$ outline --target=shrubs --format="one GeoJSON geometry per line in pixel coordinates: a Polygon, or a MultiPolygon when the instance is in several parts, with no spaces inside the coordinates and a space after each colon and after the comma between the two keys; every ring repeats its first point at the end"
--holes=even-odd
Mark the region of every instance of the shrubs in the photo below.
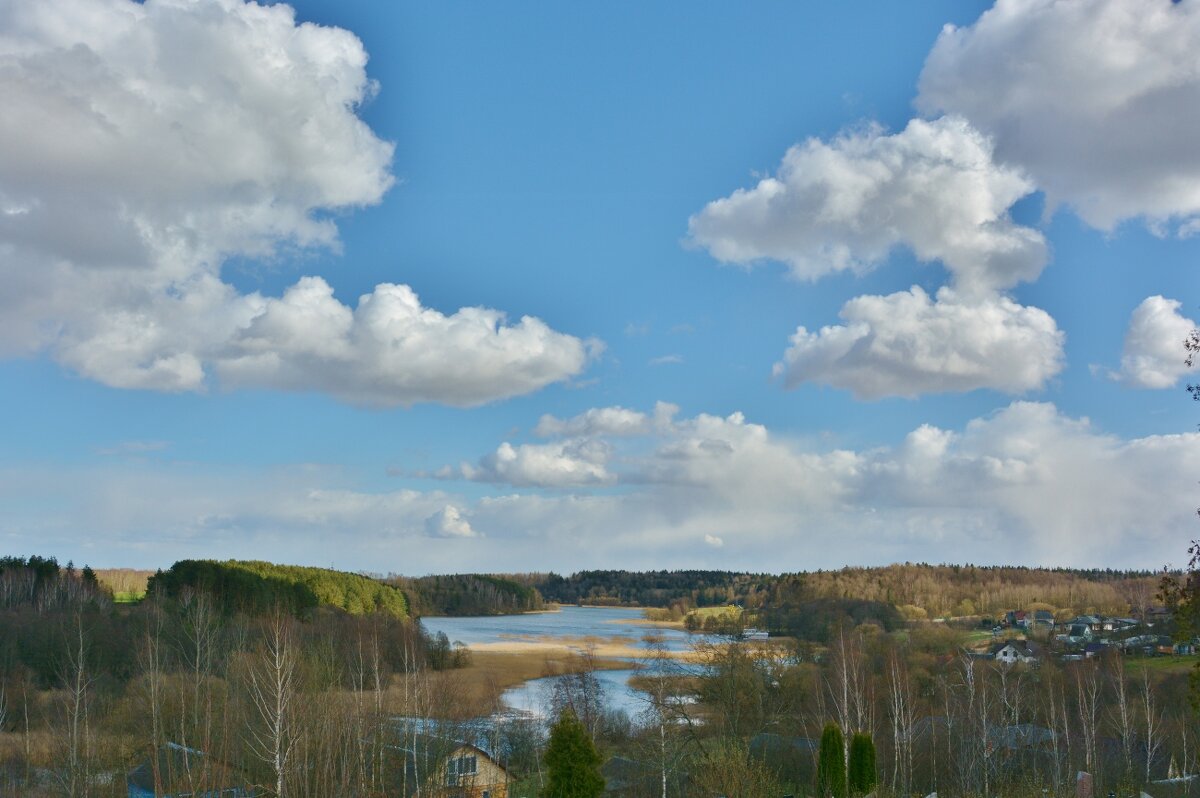
{"type": "Polygon", "coordinates": [[[877,768],[875,747],[871,735],[864,732],[855,733],[850,741],[847,766],[847,756],[844,736],[839,726],[831,722],[825,726],[820,743],[817,778],[819,798],[860,798],[872,792],[877,784],[877,768]]]}
{"type": "Polygon", "coordinates": [[[856,796],[863,796],[873,791],[877,782],[876,752],[872,737],[866,733],[858,732],[852,738],[849,751],[848,784],[850,794],[856,796]]]}
{"type": "Polygon", "coordinates": [[[547,780],[540,794],[541,798],[598,798],[603,792],[606,783],[599,770],[601,758],[586,730],[573,711],[568,708],[562,711],[551,730],[545,760],[547,771],[547,780]]]}
{"type": "Polygon", "coordinates": [[[853,628],[866,624],[872,624],[889,633],[904,627],[905,621],[900,612],[892,605],[884,602],[855,599],[841,599],[823,598],[766,608],[759,613],[760,623],[774,635],[789,636],[804,640],[828,642],[839,627],[853,628]]]}
{"type": "Polygon", "coordinates": [[[817,777],[819,798],[846,798],[847,783],[846,778],[845,745],[843,733],[836,723],[828,723],[823,730],[820,744],[817,777]]]}

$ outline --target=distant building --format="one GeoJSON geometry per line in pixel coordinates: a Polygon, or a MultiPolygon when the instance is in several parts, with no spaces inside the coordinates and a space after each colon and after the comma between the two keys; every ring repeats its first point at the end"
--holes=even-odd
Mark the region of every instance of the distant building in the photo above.
{"type": "Polygon", "coordinates": [[[1154,606],[1147,609],[1145,614],[1147,622],[1152,623],[1158,623],[1170,619],[1171,615],[1169,608],[1162,606],[1154,606]]]}
{"type": "Polygon", "coordinates": [[[1057,739],[1054,731],[1048,728],[1031,724],[1022,724],[1002,726],[988,724],[987,733],[987,744],[990,751],[1015,751],[1051,747],[1057,739]]]}
{"type": "MultiPolygon", "coordinates": [[[[657,795],[661,789],[662,777],[661,766],[657,763],[616,756],[607,760],[601,767],[601,774],[605,780],[604,795],[616,798],[641,798],[648,795],[657,795]]],[[[669,768],[667,775],[669,791],[672,795],[690,795],[691,785],[688,773],[669,768]]]]}
{"type": "Polygon", "coordinates": [[[127,798],[216,798],[255,798],[258,794],[250,784],[250,780],[227,765],[209,756],[205,752],[168,742],[152,757],[126,774],[127,798]]]}
{"type": "Polygon", "coordinates": [[[507,798],[510,775],[489,743],[495,739],[490,724],[483,720],[457,722],[418,718],[399,718],[392,742],[387,747],[389,752],[400,757],[396,794],[405,798],[415,795],[419,789],[420,795],[432,798],[507,798]]]}
{"type": "Polygon", "coordinates": [[[1040,661],[1042,653],[1041,648],[1038,644],[1025,640],[1007,640],[1001,643],[994,644],[988,651],[988,657],[1006,665],[1014,665],[1019,663],[1029,665],[1035,665],[1040,661]]]}
{"type": "Polygon", "coordinates": [[[420,794],[440,798],[508,798],[509,772],[487,751],[470,743],[424,734],[411,735],[400,748],[404,761],[401,793],[407,798],[417,793],[417,786],[421,785],[420,794]]]}
{"type": "Polygon", "coordinates": [[[1005,622],[1008,626],[1023,628],[1027,627],[1029,622],[1028,614],[1022,610],[1016,610],[1006,613],[1005,622]]]}
{"type": "Polygon", "coordinates": [[[751,758],[758,760],[776,777],[784,781],[807,783],[815,777],[815,764],[820,744],[811,738],[788,736],[770,733],[758,733],[748,743],[748,752],[751,758]]]}

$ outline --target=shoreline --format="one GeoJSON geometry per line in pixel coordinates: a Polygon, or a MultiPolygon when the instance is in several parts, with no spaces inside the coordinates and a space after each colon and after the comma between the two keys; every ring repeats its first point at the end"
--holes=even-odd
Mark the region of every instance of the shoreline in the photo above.
{"type": "MultiPolygon", "coordinates": [[[[587,654],[598,660],[618,660],[624,668],[633,664],[629,660],[638,661],[646,659],[651,652],[635,643],[585,638],[547,637],[533,639],[517,639],[468,644],[467,649],[473,652],[501,655],[524,655],[539,653],[549,656],[581,656],[587,654]]],[[[702,654],[692,650],[668,652],[671,659],[683,662],[696,662],[702,658],[702,654]]]]}
{"type": "MultiPolygon", "coordinates": [[[[471,650],[471,662],[463,668],[419,674],[400,675],[388,686],[385,699],[390,713],[400,715],[424,713],[447,719],[465,719],[479,716],[481,711],[489,715],[502,711],[504,707],[502,699],[504,692],[540,678],[582,672],[585,668],[585,660],[577,653],[565,648],[546,648],[506,652],[471,650]]],[[[635,668],[634,664],[617,659],[596,657],[590,664],[595,670],[624,670],[635,668]]]]}
{"type": "Polygon", "coordinates": [[[611,619],[603,622],[609,624],[616,624],[675,629],[682,631],[688,631],[682,621],[668,621],[652,620],[644,618],[639,618],[635,619],[611,619]]]}

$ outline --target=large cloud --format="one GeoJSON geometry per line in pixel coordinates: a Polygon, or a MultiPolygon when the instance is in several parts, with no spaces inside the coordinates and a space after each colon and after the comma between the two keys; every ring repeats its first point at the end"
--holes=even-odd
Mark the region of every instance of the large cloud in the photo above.
{"type": "Polygon", "coordinates": [[[876,126],[844,134],[828,143],[813,138],[788,150],[776,175],[711,203],[689,220],[689,236],[721,261],[748,264],[763,258],[784,261],[798,278],[816,278],[835,271],[868,268],[884,260],[897,245],[909,248],[922,260],[944,262],[962,291],[990,291],[1037,278],[1046,261],[1046,244],[1040,232],[1014,223],[1007,212],[1013,203],[1034,189],[1022,172],[993,163],[991,142],[961,118],[946,117],[932,121],[912,120],[902,132],[890,136],[876,126]]]}
{"type": "Polygon", "coordinates": [[[353,402],[389,405],[435,400],[463,406],[526,392],[580,372],[587,358],[584,343],[527,318],[510,327],[496,311],[468,308],[449,316],[421,307],[406,286],[381,285],[353,309],[338,302],[321,279],[302,280],[281,299],[241,294],[220,277],[229,256],[267,257],[297,248],[337,246],[337,231],[330,213],[377,203],[391,185],[392,145],[378,138],[355,113],[375,89],[365,73],[367,56],[358,38],[343,30],[298,23],[286,5],[262,6],[231,0],[47,0],[0,5],[0,91],[5,101],[0,130],[0,354],[49,352],[72,369],[112,386],[178,391],[203,389],[213,371],[238,384],[330,391],[353,402]]]}
{"type": "Polygon", "coordinates": [[[304,278],[281,298],[262,301],[261,311],[233,336],[215,362],[224,385],[255,385],[296,390],[323,389],[354,402],[382,405],[431,401],[470,406],[498,398],[526,393],[580,371],[588,358],[590,344],[554,331],[537,318],[523,317],[519,323],[506,326],[503,313],[483,308],[465,308],[449,316],[423,306],[409,286],[384,284],[360,298],[354,311],[334,299],[331,288],[320,278],[304,278]]]}
{"type": "Polygon", "coordinates": [[[1156,224],[1177,219],[1183,233],[1195,232],[1200,221],[1200,55],[1200,4],[1190,0],[1000,0],[975,23],[963,28],[946,26],[928,57],[921,79],[917,104],[923,111],[961,114],[994,138],[999,159],[1026,167],[1053,203],[1067,203],[1091,225],[1107,230],[1124,218],[1144,216],[1156,224]]]}
{"type": "Polygon", "coordinates": [[[960,431],[921,425],[896,446],[857,451],[833,449],[820,451],[776,435],[736,413],[724,418],[705,414],[680,420],[649,435],[650,448],[614,438],[618,479],[637,490],[627,495],[561,498],[510,496],[480,504],[480,515],[499,526],[509,523],[543,524],[573,538],[589,534],[597,545],[614,529],[631,530],[607,545],[670,547],[701,544],[709,536],[720,538],[732,558],[742,552],[759,567],[779,569],[778,552],[793,552],[806,565],[922,557],[940,561],[980,560],[1052,564],[1106,564],[1149,567],[1179,556],[1177,530],[1192,514],[1194,475],[1200,471],[1200,435],[1193,433],[1126,440],[1095,430],[1087,419],[1067,417],[1049,403],[1016,402],[992,415],[971,421],[960,431]],[[855,553],[859,543],[871,546],[871,554],[855,553]]]}
{"type": "Polygon", "coordinates": [[[921,288],[913,287],[910,291],[884,296],[861,296],[847,302],[840,314],[846,325],[825,327],[813,333],[800,326],[775,373],[789,388],[809,381],[851,390],[856,397],[869,399],[990,388],[1010,393],[1020,393],[1041,388],[1045,381],[1059,372],[1063,364],[1063,336],[1052,317],[1040,309],[1022,306],[1001,295],[966,300],[949,288],[942,288],[933,301],[921,288]]]}
{"type": "Polygon", "coordinates": [[[0,517],[0,537],[10,545],[98,564],[156,566],[181,556],[275,557],[285,549],[291,561],[408,573],[623,567],[727,567],[774,571],[912,560],[1154,568],[1184,555],[1179,533],[1193,518],[1196,473],[1200,473],[1200,433],[1121,439],[1043,403],[1017,402],[955,430],[920,425],[895,445],[850,450],[785,437],[736,413],[679,418],[642,436],[596,437],[594,444],[613,447],[606,460],[610,480],[547,493],[516,485],[499,495],[478,496],[478,487],[374,492],[352,483],[343,469],[315,467],[220,470],[150,452],[153,462],[100,460],[96,465],[0,468],[0,499],[13,509],[0,517]],[[87,527],[89,540],[81,544],[77,529],[87,527]],[[443,538],[436,547],[428,544],[430,534],[443,538]]]}
{"type": "Polygon", "coordinates": [[[1002,292],[1020,282],[1037,279],[1048,257],[1042,233],[1014,223],[1008,212],[1012,204],[1034,189],[1022,172],[994,162],[991,142],[959,116],[931,121],[912,120],[903,132],[889,136],[877,127],[841,135],[829,143],[813,139],[789,149],[777,175],[710,204],[689,221],[690,236],[721,260],[746,264],[765,257],[787,262],[796,276],[811,278],[846,269],[862,270],[885,260],[896,246],[908,247],[922,260],[941,262],[950,271],[951,283],[932,300],[919,288],[885,297],[861,296],[845,304],[840,315],[848,323],[811,333],[802,325],[775,371],[789,388],[811,381],[848,389],[863,398],[991,388],[1015,394],[1038,388],[1062,368],[1062,336],[1051,317],[1039,309],[1020,306],[1002,292]]]}
{"type": "Polygon", "coordinates": [[[1113,377],[1133,387],[1155,389],[1172,388],[1189,369],[1185,362],[1184,341],[1196,327],[1195,322],[1179,314],[1180,302],[1157,295],[1146,298],[1132,313],[1125,339],[1120,371],[1113,377]]]}

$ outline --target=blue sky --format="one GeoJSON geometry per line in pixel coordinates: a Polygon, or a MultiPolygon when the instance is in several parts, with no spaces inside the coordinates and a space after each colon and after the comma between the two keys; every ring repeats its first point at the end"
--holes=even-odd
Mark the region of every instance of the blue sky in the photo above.
{"type": "Polygon", "coordinates": [[[42,4],[0,3],[0,87],[11,100],[0,134],[0,413],[0,546],[103,566],[163,567],[179,557],[247,557],[394,572],[707,566],[778,571],[911,560],[1148,568],[1181,560],[1193,530],[1200,451],[1180,343],[1197,315],[1195,263],[1200,251],[1200,9],[1194,0],[887,4],[607,4],[306,2],[264,7],[233,0],[56,0],[42,4]]]}

